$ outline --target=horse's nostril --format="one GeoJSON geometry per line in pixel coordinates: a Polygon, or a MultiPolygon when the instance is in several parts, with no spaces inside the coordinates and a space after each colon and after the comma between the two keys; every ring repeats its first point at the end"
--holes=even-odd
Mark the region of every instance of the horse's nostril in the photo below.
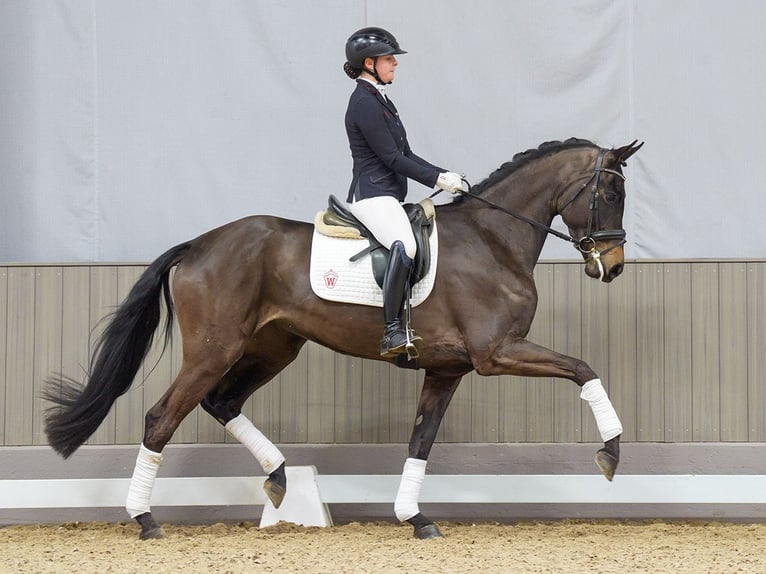
{"type": "Polygon", "coordinates": [[[620,263],[613,266],[610,270],[609,275],[609,280],[613,279],[617,277],[622,273],[624,268],[624,264],[620,263]]]}

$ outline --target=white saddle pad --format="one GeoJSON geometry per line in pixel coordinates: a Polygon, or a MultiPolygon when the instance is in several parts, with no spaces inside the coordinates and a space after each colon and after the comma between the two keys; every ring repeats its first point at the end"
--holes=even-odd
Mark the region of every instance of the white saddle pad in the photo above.
{"type": "MultiPolygon", "coordinates": [[[[374,280],[369,254],[354,262],[349,261],[350,257],[360,252],[369,245],[367,239],[350,239],[331,237],[320,234],[315,230],[313,235],[310,266],[310,282],[314,293],[321,298],[332,301],[383,307],[382,291],[374,280]]],[[[437,228],[435,221],[430,239],[431,262],[429,271],[423,279],[413,286],[411,301],[413,307],[423,302],[431,292],[434,283],[438,258],[438,245],[437,228]]]]}

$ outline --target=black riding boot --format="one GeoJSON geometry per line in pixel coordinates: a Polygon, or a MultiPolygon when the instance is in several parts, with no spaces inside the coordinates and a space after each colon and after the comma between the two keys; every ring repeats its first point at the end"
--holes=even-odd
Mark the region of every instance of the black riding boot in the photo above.
{"type": "MultiPolygon", "coordinates": [[[[412,259],[407,256],[402,242],[395,240],[390,251],[390,257],[383,283],[383,301],[385,329],[381,344],[380,353],[382,357],[392,357],[398,354],[407,352],[407,346],[408,342],[406,330],[402,317],[406,291],[409,287],[409,278],[413,263],[412,259]]],[[[414,359],[419,353],[419,349],[422,345],[422,339],[411,331],[409,342],[415,348],[410,350],[414,359]]]]}

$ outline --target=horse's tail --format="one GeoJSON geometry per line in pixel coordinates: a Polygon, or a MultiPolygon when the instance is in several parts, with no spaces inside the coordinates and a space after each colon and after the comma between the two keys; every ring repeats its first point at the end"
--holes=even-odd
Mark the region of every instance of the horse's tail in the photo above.
{"type": "Polygon", "coordinates": [[[90,360],[91,370],[87,373],[84,386],[69,377],[58,375],[47,378],[42,397],[56,404],[46,411],[45,430],[51,447],[65,458],[73,454],[97,429],[118,397],[127,392],[151,346],[160,318],[160,294],[163,293],[167,311],[167,320],[165,326],[165,345],[170,337],[174,314],[169,286],[170,271],[182,258],[191,246],[191,241],[172,248],[158,258],[147,268],[134,285],[126,298],[111,316],[107,327],[96,343],[90,360]]]}

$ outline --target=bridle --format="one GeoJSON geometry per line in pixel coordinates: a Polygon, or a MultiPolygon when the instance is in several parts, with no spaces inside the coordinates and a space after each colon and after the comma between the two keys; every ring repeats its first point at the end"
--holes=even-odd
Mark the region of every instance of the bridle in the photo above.
{"type": "Polygon", "coordinates": [[[575,201],[586,187],[592,182],[587,225],[585,235],[577,240],[570,238],[578,250],[585,255],[587,259],[594,260],[599,270],[599,279],[603,279],[604,271],[601,256],[626,243],[626,233],[624,229],[600,229],[600,202],[598,190],[601,173],[608,173],[620,178],[624,182],[627,178],[618,171],[603,167],[603,160],[607,150],[600,149],[593,172],[589,178],[575,194],[558,212],[560,214],[575,201]],[[615,243],[603,251],[599,251],[596,246],[596,241],[615,241],[615,243]]]}
{"type": "Polygon", "coordinates": [[[601,173],[608,173],[620,178],[623,182],[627,179],[623,174],[617,171],[603,167],[603,159],[607,150],[600,149],[593,172],[588,179],[574,195],[557,213],[562,214],[580,195],[585,188],[592,182],[586,233],[583,237],[576,241],[571,238],[577,249],[584,253],[590,253],[595,251],[595,241],[600,240],[616,240],[619,241],[601,254],[606,253],[617,247],[624,245],[626,233],[624,229],[607,229],[594,231],[594,225],[597,229],[600,225],[599,197],[598,190],[601,173]]]}
{"type": "Polygon", "coordinates": [[[494,203],[471,191],[471,185],[464,177],[463,180],[469,189],[460,191],[461,194],[478,200],[517,219],[525,222],[547,233],[569,242],[588,259],[595,261],[598,266],[600,274],[599,278],[603,280],[604,272],[601,256],[626,243],[626,233],[624,229],[597,229],[600,225],[600,212],[599,185],[601,174],[606,173],[616,176],[625,181],[625,176],[618,171],[603,167],[603,162],[607,149],[600,149],[593,172],[573,196],[557,213],[562,214],[581,194],[588,186],[592,182],[587,224],[585,235],[578,239],[558,231],[533,219],[506,209],[494,203]],[[617,241],[604,251],[599,251],[596,246],[596,241],[612,241],[617,241]]]}

